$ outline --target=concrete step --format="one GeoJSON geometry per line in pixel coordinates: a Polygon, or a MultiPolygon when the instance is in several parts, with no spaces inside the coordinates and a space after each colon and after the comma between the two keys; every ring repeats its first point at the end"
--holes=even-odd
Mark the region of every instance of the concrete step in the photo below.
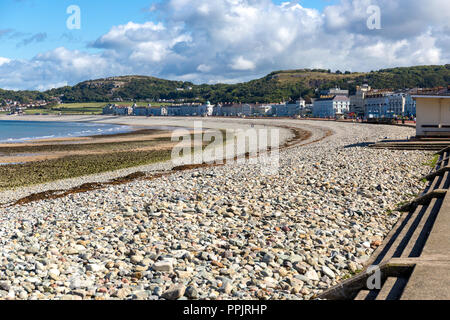
{"type": "Polygon", "coordinates": [[[354,300],[360,301],[364,300],[368,300],[368,298],[371,294],[371,291],[367,290],[361,290],[355,298],[354,300]]]}
{"type": "Polygon", "coordinates": [[[373,145],[369,145],[369,148],[378,149],[402,150],[415,150],[434,151],[439,151],[442,149],[442,145],[418,145],[388,144],[377,144],[373,145]]]}
{"type": "Polygon", "coordinates": [[[405,248],[407,244],[405,240],[405,236],[406,236],[409,230],[414,223],[418,216],[422,215],[425,210],[426,212],[426,207],[419,205],[415,210],[413,214],[408,218],[400,231],[396,236],[394,241],[389,248],[382,258],[381,263],[385,263],[394,257],[395,253],[405,248]]]}
{"type": "Polygon", "coordinates": [[[434,190],[438,189],[438,185],[439,186],[442,179],[442,177],[441,176],[437,176],[432,179],[434,180],[431,180],[431,184],[429,184],[425,190],[421,195],[421,196],[426,194],[434,190]]]}
{"type": "Polygon", "coordinates": [[[442,155],[440,155],[438,162],[437,162],[435,167],[433,171],[436,171],[443,167],[448,166],[449,164],[450,157],[448,152],[446,152],[442,155]]]}
{"type": "Polygon", "coordinates": [[[388,277],[379,293],[378,294],[376,298],[376,300],[399,300],[404,289],[408,281],[408,279],[404,277],[388,277]]]}
{"type": "Polygon", "coordinates": [[[409,238],[408,242],[406,246],[402,251],[400,257],[402,258],[419,257],[423,249],[429,234],[431,230],[442,203],[442,199],[433,199],[430,203],[424,214],[422,216],[418,216],[414,224],[414,229],[409,238]]]}
{"type": "Polygon", "coordinates": [[[449,153],[450,151],[450,146],[448,146],[438,151],[437,154],[442,155],[446,154],[444,153],[449,153]]]}
{"type": "Polygon", "coordinates": [[[382,141],[376,143],[369,146],[371,148],[379,149],[402,150],[422,150],[437,151],[441,151],[446,148],[450,145],[450,141],[435,141],[437,140],[429,141],[418,141],[414,140],[404,141],[390,141],[386,140],[382,141]]]}

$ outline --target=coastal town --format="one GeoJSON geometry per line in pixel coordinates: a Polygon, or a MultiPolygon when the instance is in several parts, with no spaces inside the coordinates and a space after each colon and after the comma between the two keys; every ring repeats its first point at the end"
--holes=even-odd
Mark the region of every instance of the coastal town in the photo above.
{"type": "Polygon", "coordinates": [[[0,102],[0,112],[6,112],[10,114],[22,114],[24,110],[38,108],[43,108],[48,106],[52,104],[56,104],[61,103],[61,100],[54,98],[50,101],[44,100],[37,100],[29,102],[23,102],[13,99],[5,99],[0,102]]]}
{"type": "Polygon", "coordinates": [[[267,104],[251,103],[218,103],[214,105],[209,102],[203,103],[176,104],[154,107],[150,103],[146,106],[140,106],[136,103],[130,107],[116,104],[109,104],[103,108],[103,115],[134,116],[200,116],[205,117],[212,116],[235,117],[283,117],[345,119],[406,119],[413,120],[416,115],[416,103],[411,96],[422,89],[402,90],[372,89],[369,85],[357,86],[355,95],[350,95],[348,90],[333,88],[320,91],[316,89],[318,98],[299,99],[295,101],[267,104]]]}
{"type": "MultiPolygon", "coordinates": [[[[357,311],[358,303],[345,310],[346,301],[410,301],[450,299],[450,0],[419,1],[387,0],[228,0],[42,1],[2,0],[0,31],[0,299],[3,304],[14,301],[113,301],[90,309],[76,308],[82,317],[127,314],[160,314],[169,319],[275,319],[309,314],[336,317],[339,310],[359,316],[372,310],[357,311]]],[[[414,304],[399,305],[400,315],[417,314],[414,304]]],[[[33,317],[41,306],[46,317],[53,309],[33,302],[33,317]]]]}

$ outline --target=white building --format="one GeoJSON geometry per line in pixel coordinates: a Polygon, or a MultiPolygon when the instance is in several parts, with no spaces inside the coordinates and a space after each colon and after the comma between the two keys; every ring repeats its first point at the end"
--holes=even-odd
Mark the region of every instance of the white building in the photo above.
{"type": "Polygon", "coordinates": [[[125,106],[118,106],[114,108],[114,113],[115,115],[119,115],[128,116],[133,114],[133,107],[125,106]]]}
{"type": "Polygon", "coordinates": [[[211,105],[209,101],[203,105],[197,104],[177,105],[175,106],[161,107],[161,109],[165,109],[160,111],[161,115],[178,116],[212,116],[214,112],[214,105],[211,105]]]}
{"type": "Polygon", "coordinates": [[[296,103],[299,107],[300,109],[304,109],[306,106],[306,102],[303,98],[299,98],[296,102],[296,103]]]}
{"type": "Polygon", "coordinates": [[[341,96],[338,95],[334,96],[325,96],[315,100],[313,106],[313,117],[324,118],[342,118],[345,114],[349,112],[350,100],[345,96],[341,96]]]}
{"type": "Polygon", "coordinates": [[[302,110],[305,110],[306,106],[306,101],[302,99],[298,100],[297,100],[295,104],[291,103],[291,104],[286,103],[282,104],[276,104],[272,105],[272,108],[271,113],[273,116],[280,117],[292,117],[297,116],[301,114],[302,110]]]}
{"type": "Polygon", "coordinates": [[[103,108],[103,113],[104,115],[111,114],[111,115],[114,114],[114,107],[117,106],[113,104],[109,104],[103,108]]]}
{"type": "Polygon", "coordinates": [[[202,115],[207,116],[213,116],[214,110],[214,105],[212,105],[208,100],[207,102],[204,106],[203,104],[201,111],[202,115]]]}
{"type": "Polygon", "coordinates": [[[305,107],[300,111],[300,116],[303,117],[312,117],[313,115],[313,109],[314,101],[317,99],[315,98],[311,98],[309,103],[305,103],[305,107]]]}
{"type": "Polygon", "coordinates": [[[410,94],[406,94],[405,97],[405,113],[404,115],[408,117],[416,117],[416,102],[412,97],[410,94]]]}
{"type": "Polygon", "coordinates": [[[139,107],[135,106],[137,107],[133,107],[133,115],[136,116],[146,116],[150,115],[150,113],[151,107],[139,107]]]}
{"type": "Polygon", "coordinates": [[[393,94],[387,96],[388,101],[387,114],[391,116],[392,117],[399,117],[404,115],[405,111],[406,104],[406,100],[404,94],[393,94]]]}
{"type": "Polygon", "coordinates": [[[125,106],[120,106],[113,104],[109,104],[103,108],[103,114],[120,115],[133,115],[134,109],[133,107],[125,106]]]}

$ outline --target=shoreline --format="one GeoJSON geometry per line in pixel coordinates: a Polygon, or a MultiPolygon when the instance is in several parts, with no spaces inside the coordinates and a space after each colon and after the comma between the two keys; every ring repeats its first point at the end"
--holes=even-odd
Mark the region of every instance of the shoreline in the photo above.
{"type": "MultiPolygon", "coordinates": [[[[61,133],[62,134],[56,133],[52,135],[44,135],[18,138],[14,137],[9,138],[0,141],[0,146],[13,144],[21,144],[45,142],[67,141],[93,137],[100,136],[114,135],[124,133],[131,132],[137,130],[132,126],[127,126],[123,129],[124,125],[116,124],[107,124],[112,126],[105,131],[104,132],[101,127],[96,127],[98,133],[89,132],[93,130],[88,130],[88,132],[75,132],[61,133]],[[98,132],[99,128],[102,131],[98,132]]],[[[50,121],[43,119],[35,120],[37,119],[30,119],[29,117],[22,119],[10,119],[0,116],[0,121],[7,122],[23,122],[42,123],[46,122],[69,123],[92,124],[92,122],[82,121],[65,121],[61,119],[61,121],[50,121]]],[[[93,129],[87,126],[82,129],[93,129]]]]}
{"type": "Polygon", "coordinates": [[[145,129],[135,127],[132,131],[110,134],[95,135],[79,137],[54,138],[50,139],[38,139],[26,142],[0,144],[0,164],[5,165],[20,163],[25,163],[42,161],[52,159],[58,159],[69,155],[86,154],[99,154],[103,153],[102,149],[107,150],[111,147],[116,146],[123,145],[127,142],[131,144],[138,144],[139,142],[144,146],[146,141],[148,145],[156,145],[151,141],[159,140],[163,141],[167,140],[171,133],[165,130],[145,129]]]}
{"type": "MultiPolygon", "coordinates": [[[[122,169],[116,169],[112,168],[101,173],[97,173],[92,175],[84,175],[77,177],[24,187],[20,187],[20,191],[12,193],[12,189],[7,189],[0,192],[0,203],[4,203],[12,201],[16,201],[20,198],[24,198],[31,195],[46,192],[51,192],[51,190],[60,190],[62,186],[64,190],[75,189],[81,185],[88,183],[107,183],[112,180],[122,178],[138,172],[145,172],[150,173],[163,171],[167,173],[173,168],[171,161],[164,161],[154,164],[139,166],[133,166],[122,169]]],[[[91,140],[99,140],[106,143],[110,143],[119,141],[128,142],[136,140],[133,136],[140,132],[160,132],[153,129],[141,129],[145,127],[156,127],[154,121],[149,121],[146,126],[142,123],[134,127],[137,131],[113,135],[99,136],[95,136],[92,138],[84,137],[78,144],[83,144],[88,145],[94,142],[91,140]]],[[[208,125],[204,128],[214,128],[218,129],[228,127],[241,128],[243,124],[235,124],[231,123],[224,126],[223,122],[211,121],[211,119],[201,119],[208,125]]],[[[280,126],[282,139],[282,143],[290,139],[298,140],[293,133],[292,128],[280,126]]],[[[187,128],[189,124],[193,124],[191,119],[176,118],[178,119],[171,119],[171,126],[183,128],[187,128]]],[[[25,145],[20,144],[21,147],[26,147],[31,148],[51,146],[53,142],[57,142],[56,146],[65,141],[57,140],[59,141],[47,141],[37,142],[25,145]]],[[[168,123],[162,123],[158,118],[158,125],[167,127],[168,123]]],[[[265,124],[255,126],[265,128],[265,124]]],[[[18,159],[11,159],[11,162],[16,162],[18,159]]],[[[251,127],[248,123],[243,127],[251,127]]],[[[138,140],[142,140],[141,136],[138,140]]],[[[309,137],[302,137],[308,139],[309,137]]],[[[130,125],[130,123],[125,124],[130,125]]]]}
{"type": "MultiPolygon", "coordinates": [[[[205,163],[192,165],[184,165],[172,167],[171,169],[154,173],[142,171],[135,171],[125,176],[118,177],[102,182],[94,182],[86,183],[82,185],[63,190],[49,190],[39,193],[31,194],[15,201],[13,205],[21,205],[31,203],[36,201],[62,198],[72,194],[80,193],[102,189],[112,185],[115,186],[130,183],[139,180],[151,180],[171,175],[178,172],[213,167],[228,165],[231,159],[223,159],[224,163],[218,164],[214,163],[210,164],[205,163]]],[[[292,139],[285,141],[282,147],[280,147],[279,151],[294,147],[303,141],[311,138],[312,134],[307,131],[301,131],[295,128],[283,126],[283,127],[294,131],[294,136],[292,139]]],[[[323,137],[309,143],[315,143],[331,135],[333,133],[327,132],[323,137]]],[[[251,157],[247,153],[245,157],[248,161],[251,157]]],[[[136,169],[136,167],[131,167],[128,169],[136,169]]]]}
{"type": "Polygon", "coordinates": [[[137,139],[132,137],[128,139],[125,137],[132,136],[159,133],[163,134],[169,132],[165,130],[147,129],[135,127],[132,131],[121,133],[108,134],[73,137],[68,137],[41,139],[32,140],[22,143],[23,142],[13,143],[0,143],[0,148],[9,149],[17,148],[15,149],[23,148],[41,146],[55,145],[72,144],[82,144],[97,143],[101,143],[102,141],[113,142],[121,140],[130,141],[136,140],[137,139]],[[117,139],[119,138],[125,138],[123,139],[117,139]]]}

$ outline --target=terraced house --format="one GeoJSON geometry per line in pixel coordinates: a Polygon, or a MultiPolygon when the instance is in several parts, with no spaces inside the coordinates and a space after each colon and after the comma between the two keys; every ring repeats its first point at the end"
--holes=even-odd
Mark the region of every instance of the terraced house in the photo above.
{"type": "Polygon", "coordinates": [[[411,95],[403,93],[396,93],[388,96],[388,114],[396,116],[405,116],[410,117],[416,115],[416,102],[412,99],[411,95]]]}
{"type": "Polygon", "coordinates": [[[164,108],[167,110],[167,114],[164,115],[173,116],[212,116],[214,112],[214,106],[208,101],[207,103],[202,105],[200,104],[192,104],[175,106],[161,107],[161,109],[164,108]]]}
{"type": "Polygon", "coordinates": [[[252,105],[248,104],[231,104],[227,103],[229,104],[218,105],[216,109],[215,115],[220,116],[248,116],[252,115],[253,111],[252,105]]]}
{"type": "Polygon", "coordinates": [[[109,104],[103,108],[103,114],[106,115],[114,115],[125,116],[132,115],[133,113],[133,107],[125,106],[120,106],[113,104],[109,104]]]}
{"type": "Polygon", "coordinates": [[[388,95],[393,94],[393,92],[383,92],[382,91],[371,93],[366,95],[364,101],[364,115],[366,119],[379,118],[386,118],[384,117],[393,118],[393,112],[389,111],[389,102],[388,95]]]}
{"type": "Polygon", "coordinates": [[[271,111],[273,116],[282,117],[291,117],[295,116],[300,115],[301,111],[305,108],[304,103],[304,99],[302,104],[299,100],[296,104],[278,104],[272,105],[272,111],[271,111]]]}

